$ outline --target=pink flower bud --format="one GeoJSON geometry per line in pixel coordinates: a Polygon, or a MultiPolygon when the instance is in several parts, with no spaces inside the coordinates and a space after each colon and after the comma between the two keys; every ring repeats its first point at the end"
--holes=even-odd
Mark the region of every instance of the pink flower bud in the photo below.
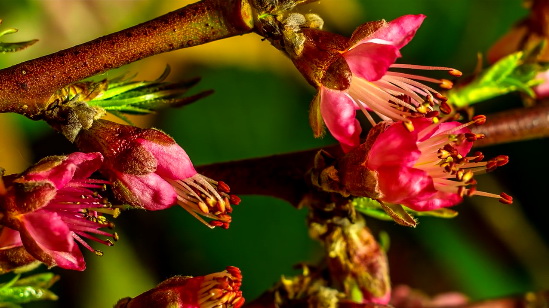
{"type": "Polygon", "coordinates": [[[242,280],[242,276],[239,269],[235,267],[229,266],[225,271],[198,277],[180,276],[173,277],[164,281],[154,288],[134,298],[125,298],[120,300],[114,308],[147,308],[151,307],[166,308],[199,308],[214,307],[241,308],[245,301],[240,290],[242,280]]]}
{"type": "Polygon", "coordinates": [[[227,229],[231,220],[232,205],[237,198],[229,194],[230,190],[227,184],[215,181],[197,173],[188,155],[170,136],[157,129],[144,129],[103,120],[97,120],[90,129],[82,131],[76,140],[77,146],[82,150],[88,152],[98,151],[104,155],[104,163],[100,170],[113,184],[113,190],[117,198],[133,206],[150,210],[161,210],[178,204],[206,225],[210,227],[220,226],[227,229]],[[198,214],[214,220],[207,223],[198,214]]]}

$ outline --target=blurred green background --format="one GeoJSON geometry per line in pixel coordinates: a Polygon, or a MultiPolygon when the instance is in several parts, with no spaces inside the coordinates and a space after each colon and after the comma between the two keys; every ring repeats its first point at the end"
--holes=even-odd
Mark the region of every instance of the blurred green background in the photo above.
{"type": "MultiPolygon", "coordinates": [[[[63,277],[53,289],[62,297],[58,302],[33,304],[28,307],[111,307],[120,297],[137,295],[172,275],[201,275],[222,270],[229,265],[240,267],[244,276],[243,292],[246,298],[251,301],[284,275],[296,274],[292,267],[299,262],[318,262],[322,257],[322,247],[308,237],[305,223],[306,211],[297,210],[282,201],[260,196],[243,196],[241,205],[235,208],[230,230],[209,230],[180,208],[159,212],[136,211],[125,213],[116,221],[121,240],[112,248],[98,247],[106,252],[102,258],[86,252],[88,268],[84,273],[52,269],[63,277]]],[[[461,214],[453,220],[422,218],[417,229],[409,229],[390,222],[368,221],[374,232],[387,231],[391,237],[390,262],[393,284],[407,284],[431,294],[453,290],[463,292],[475,300],[549,288],[549,231],[545,222],[549,214],[549,202],[544,194],[548,188],[546,155],[549,145],[545,139],[483,149],[487,157],[503,154],[511,156],[511,163],[492,174],[478,177],[481,189],[496,192],[504,191],[514,196],[516,201],[512,206],[503,205],[494,200],[475,197],[456,207],[461,214]]],[[[187,152],[196,165],[262,156],[307,149],[333,143],[330,137],[315,140],[308,125],[307,109],[315,91],[298,74],[288,59],[255,34],[250,34],[146,59],[102,76],[113,77],[125,72],[138,73],[137,79],[151,80],[159,76],[168,63],[173,69],[169,79],[175,81],[201,76],[203,80],[194,91],[214,89],[216,94],[182,109],[162,112],[153,117],[133,118],[140,126],[161,128],[173,136],[187,152]]],[[[362,22],[384,18],[390,20],[405,14],[424,14],[428,16],[412,42],[402,50],[402,63],[456,67],[467,74],[475,68],[478,52],[484,52],[516,22],[528,13],[520,0],[465,0],[447,1],[425,0],[324,0],[319,4],[311,4],[304,10],[321,14],[325,21],[325,29],[348,35],[362,22]]],[[[18,34],[5,37],[5,41],[39,38],[40,42],[25,51],[0,56],[0,67],[5,67],[81,43],[147,20],[188,4],[193,1],[157,0],[0,0],[0,16],[3,20],[2,28],[13,27],[20,29],[18,34]]],[[[44,124],[15,115],[0,114],[0,165],[10,173],[21,171],[45,155],[68,153],[76,149],[44,124]]],[[[521,106],[520,96],[512,94],[480,105],[478,111],[487,113],[521,106]]]]}

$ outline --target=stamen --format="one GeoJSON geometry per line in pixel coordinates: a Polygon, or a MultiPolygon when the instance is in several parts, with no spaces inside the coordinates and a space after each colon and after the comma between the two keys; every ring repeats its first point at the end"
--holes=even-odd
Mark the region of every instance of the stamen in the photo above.
{"type": "Polygon", "coordinates": [[[241,285],[242,276],[239,269],[235,267],[227,267],[225,271],[204,276],[204,280],[202,283],[198,292],[198,303],[201,308],[218,308],[230,306],[237,308],[241,308],[245,301],[240,290],[239,289],[241,285]]]}
{"type": "Polygon", "coordinates": [[[225,182],[217,182],[202,175],[197,174],[186,179],[175,181],[169,181],[175,189],[177,193],[178,204],[186,210],[193,216],[209,228],[218,227],[228,228],[231,221],[232,206],[237,204],[241,201],[237,196],[229,195],[230,188],[225,182]],[[205,221],[200,215],[214,220],[209,222],[205,221]]]}

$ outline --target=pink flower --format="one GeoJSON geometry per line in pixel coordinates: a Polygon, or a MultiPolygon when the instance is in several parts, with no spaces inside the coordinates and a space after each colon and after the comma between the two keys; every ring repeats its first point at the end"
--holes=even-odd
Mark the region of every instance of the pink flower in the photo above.
{"type": "Polygon", "coordinates": [[[90,129],[82,131],[77,138],[76,143],[81,150],[88,152],[98,151],[103,154],[105,161],[100,170],[113,184],[113,190],[117,198],[133,206],[151,210],[163,210],[177,203],[198,219],[209,227],[220,226],[227,229],[231,220],[232,205],[238,204],[240,200],[237,196],[229,195],[230,190],[227,184],[215,181],[197,173],[188,155],[172,138],[163,132],[155,129],[144,129],[103,120],[97,120],[90,129]],[[215,220],[206,223],[198,214],[215,220]]]}
{"type": "Polygon", "coordinates": [[[302,56],[293,61],[311,83],[319,88],[319,92],[313,103],[311,114],[311,123],[316,134],[320,135],[318,112],[331,133],[340,143],[346,152],[360,144],[361,126],[355,117],[357,110],[361,110],[374,126],[375,122],[369,112],[375,113],[383,120],[405,121],[409,123],[410,118],[423,115],[434,111],[434,105],[443,104],[443,110],[448,108],[442,95],[431,87],[424,85],[420,81],[438,83],[442,88],[449,89],[453,85],[450,81],[443,79],[435,79],[388,69],[398,69],[444,70],[455,76],[462,75],[459,71],[444,67],[430,67],[400,64],[393,64],[401,55],[400,51],[414,36],[425,17],[424,15],[406,15],[389,22],[366,23],[357,29],[349,40],[343,41],[340,37],[328,38],[326,33],[319,35],[320,30],[304,29],[304,33],[309,39],[305,45],[313,45],[318,49],[327,50],[328,55],[319,55],[310,48],[306,48],[302,56]],[[314,65],[316,60],[317,70],[325,69],[322,74],[304,67],[314,65]],[[340,46],[329,46],[325,41],[338,41],[340,46]]]}
{"type": "Polygon", "coordinates": [[[410,120],[416,129],[412,132],[401,122],[395,122],[377,136],[369,150],[365,164],[366,168],[377,173],[379,190],[381,194],[377,199],[383,202],[403,205],[417,211],[433,210],[438,208],[451,206],[459,203],[464,195],[479,195],[497,198],[504,203],[512,203],[512,198],[504,193],[497,195],[475,190],[476,181],[472,178],[475,172],[490,171],[507,163],[509,159],[505,156],[499,156],[486,162],[482,162],[483,156],[479,151],[468,157],[473,141],[484,136],[474,134],[466,127],[475,123],[480,124],[486,121],[484,116],[476,116],[472,122],[464,124],[453,122],[442,123],[425,118],[419,118],[410,120]]]}
{"type": "Polygon", "coordinates": [[[217,307],[238,308],[242,307],[245,301],[240,290],[242,280],[242,276],[239,269],[230,265],[225,271],[198,277],[181,276],[173,277],[164,281],[154,288],[134,298],[126,298],[122,299],[116,304],[115,308],[138,308],[153,307],[194,308],[217,307]]]}
{"type": "Polygon", "coordinates": [[[98,169],[102,162],[101,153],[74,153],[67,156],[58,156],[45,158],[20,175],[14,175],[3,178],[6,185],[4,193],[0,195],[0,207],[3,215],[0,222],[4,227],[0,236],[0,249],[8,249],[22,245],[33,257],[49,266],[57,266],[68,269],[85,270],[85,262],[77,243],[98,254],[102,253],[91,248],[83,239],[87,239],[111,246],[113,241],[98,239],[96,235],[112,237],[116,240],[118,235],[99,230],[104,227],[112,228],[113,224],[107,221],[100,213],[118,213],[95,191],[104,188],[105,181],[89,179],[90,175],[98,169]]]}

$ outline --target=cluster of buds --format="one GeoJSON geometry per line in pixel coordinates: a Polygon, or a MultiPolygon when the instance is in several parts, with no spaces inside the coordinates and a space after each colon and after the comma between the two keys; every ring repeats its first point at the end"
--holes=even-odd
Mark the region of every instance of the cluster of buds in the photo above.
{"type": "Polygon", "coordinates": [[[390,300],[391,290],[387,257],[385,253],[375,239],[362,218],[358,216],[356,221],[351,222],[346,218],[336,218],[330,221],[322,221],[312,220],[309,225],[311,235],[322,242],[326,251],[328,267],[333,284],[337,289],[342,290],[344,297],[343,301],[349,301],[363,303],[387,304],[390,300]]]}
{"type": "Polygon", "coordinates": [[[81,131],[76,140],[76,144],[84,152],[99,152],[103,154],[104,160],[100,170],[112,184],[113,191],[118,199],[136,207],[151,210],[162,210],[177,204],[182,207],[203,223],[211,228],[216,227],[228,228],[231,221],[232,206],[239,204],[240,200],[236,195],[230,194],[230,188],[226,183],[216,181],[197,173],[188,155],[172,138],[160,130],[152,129],[144,129],[103,120],[97,120],[89,129],[81,131]],[[201,216],[213,219],[207,223],[201,216]]]}

